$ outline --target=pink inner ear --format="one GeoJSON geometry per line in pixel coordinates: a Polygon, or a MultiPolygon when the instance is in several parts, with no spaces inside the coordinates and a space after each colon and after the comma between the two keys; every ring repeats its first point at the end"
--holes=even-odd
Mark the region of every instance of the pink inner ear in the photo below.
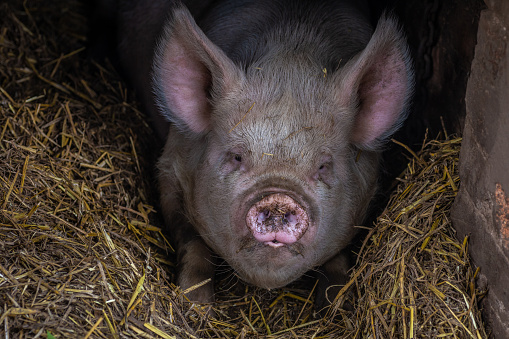
{"type": "Polygon", "coordinates": [[[377,139],[393,132],[403,120],[405,115],[405,106],[409,90],[407,69],[402,55],[395,50],[389,49],[389,55],[379,54],[375,61],[364,71],[361,80],[358,91],[360,105],[353,131],[352,138],[354,142],[366,146],[374,143],[377,139]]]}
{"type": "Polygon", "coordinates": [[[192,131],[198,133],[206,131],[210,126],[210,107],[207,93],[211,80],[211,76],[209,71],[203,63],[198,58],[196,54],[189,51],[178,41],[170,41],[168,49],[165,53],[163,68],[165,67],[160,79],[163,90],[168,106],[171,110],[172,115],[178,119],[177,123],[182,122],[192,131]]]}
{"type": "Polygon", "coordinates": [[[237,68],[221,49],[212,43],[196,24],[193,18],[187,9],[181,7],[174,10],[174,19],[167,28],[156,57],[155,80],[158,98],[166,112],[170,121],[180,128],[197,133],[202,133],[207,131],[211,128],[212,120],[211,106],[209,100],[212,91],[215,98],[226,93],[235,86],[237,79],[237,68]]]}

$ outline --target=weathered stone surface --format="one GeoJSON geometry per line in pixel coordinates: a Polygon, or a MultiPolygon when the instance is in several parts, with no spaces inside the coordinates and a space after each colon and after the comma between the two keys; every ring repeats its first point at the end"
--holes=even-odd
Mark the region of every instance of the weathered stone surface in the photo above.
{"type": "Polygon", "coordinates": [[[481,268],[480,283],[487,283],[489,292],[484,305],[486,317],[494,338],[509,338],[509,165],[509,55],[508,51],[509,25],[509,0],[487,0],[488,9],[482,12],[479,24],[477,45],[466,94],[466,116],[463,136],[464,140],[460,157],[460,166],[461,188],[452,211],[453,221],[460,237],[470,234],[470,250],[474,263],[481,268]]]}

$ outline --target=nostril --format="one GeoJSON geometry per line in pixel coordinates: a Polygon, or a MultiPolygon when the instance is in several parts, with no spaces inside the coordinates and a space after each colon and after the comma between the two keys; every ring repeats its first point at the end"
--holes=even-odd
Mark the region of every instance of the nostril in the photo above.
{"type": "Polygon", "coordinates": [[[270,214],[270,210],[265,210],[261,212],[260,212],[258,216],[258,221],[261,222],[262,222],[269,218],[271,213],[270,214]]]}
{"type": "Polygon", "coordinates": [[[296,224],[298,219],[296,215],[295,211],[290,211],[286,213],[285,212],[284,219],[288,222],[286,223],[292,224],[296,224]]]}

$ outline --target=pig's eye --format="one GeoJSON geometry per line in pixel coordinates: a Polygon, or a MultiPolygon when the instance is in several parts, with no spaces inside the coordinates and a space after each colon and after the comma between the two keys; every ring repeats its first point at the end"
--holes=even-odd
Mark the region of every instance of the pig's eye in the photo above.
{"type": "Polygon", "coordinates": [[[239,150],[235,149],[228,152],[222,167],[224,171],[224,173],[228,173],[236,171],[245,169],[246,164],[245,163],[245,159],[243,159],[243,154],[241,150],[239,150]]]}
{"type": "Polygon", "coordinates": [[[328,173],[331,166],[331,164],[329,163],[324,163],[319,166],[318,171],[319,176],[324,175],[328,173]]]}
{"type": "Polygon", "coordinates": [[[332,157],[328,155],[324,155],[321,160],[321,163],[319,163],[318,167],[313,177],[314,179],[315,180],[320,181],[326,184],[328,184],[332,178],[333,174],[332,171],[333,173],[332,167],[333,169],[332,157]]]}
{"type": "Polygon", "coordinates": [[[315,175],[315,179],[319,181],[320,181],[328,186],[330,183],[332,172],[331,167],[332,169],[332,164],[330,163],[324,163],[319,166],[317,173],[315,175]]]}

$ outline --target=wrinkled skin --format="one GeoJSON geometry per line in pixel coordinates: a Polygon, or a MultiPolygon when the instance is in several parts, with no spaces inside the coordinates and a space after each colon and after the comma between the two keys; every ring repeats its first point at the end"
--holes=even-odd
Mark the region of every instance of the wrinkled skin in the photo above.
{"type": "MultiPolygon", "coordinates": [[[[319,307],[326,305],[325,290],[330,285],[344,283],[348,266],[342,251],[355,234],[354,226],[362,224],[369,204],[376,190],[380,152],[385,141],[405,119],[408,103],[413,90],[413,74],[405,41],[393,18],[382,17],[375,30],[370,26],[366,8],[362,2],[338,1],[224,1],[187,3],[190,11],[181,5],[162,1],[129,1],[120,10],[120,58],[126,73],[139,92],[147,111],[171,122],[164,151],[159,161],[161,203],[166,222],[177,242],[179,261],[179,284],[185,289],[214,276],[214,253],[224,258],[245,282],[266,288],[281,287],[300,277],[308,270],[321,266],[325,273],[316,299],[319,307]]],[[[213,302],[213,284],[207,284],[190,293],[188,297],[197,302],[213,302]]],[[[167,125],[161,121],[157,126],[161,135],[165,135],[167,125]]]]}

